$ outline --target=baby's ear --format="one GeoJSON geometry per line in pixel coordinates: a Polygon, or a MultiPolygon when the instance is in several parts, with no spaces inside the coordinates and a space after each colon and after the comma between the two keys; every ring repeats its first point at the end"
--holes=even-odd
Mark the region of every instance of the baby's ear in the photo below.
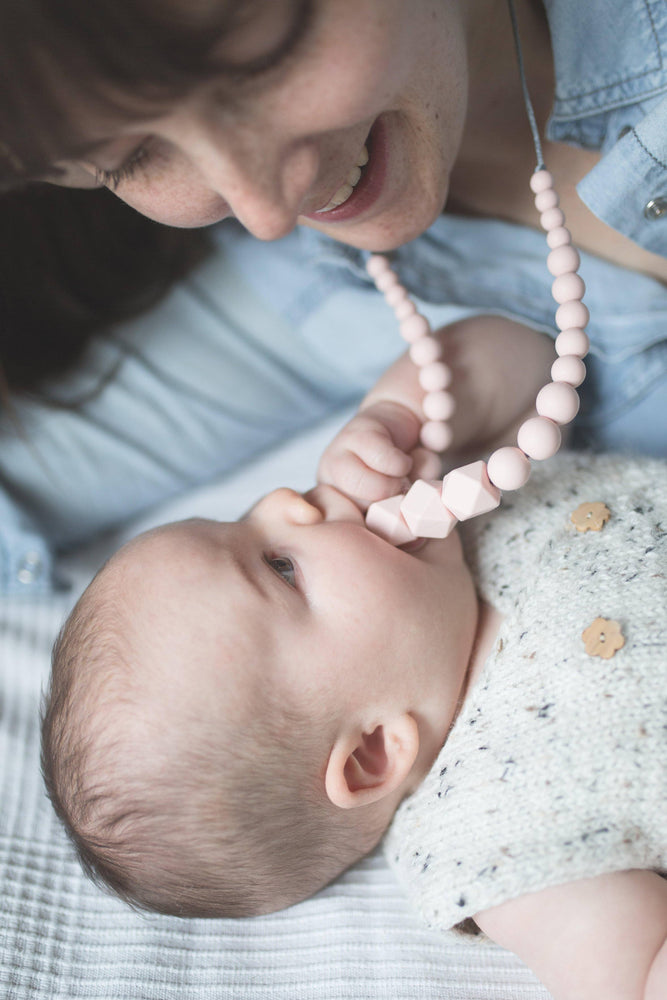
{"type": "Polygon", "coordinates": [[[416,721],[409,713],[404,713],[367,731],[347,731],[339,736],[332,748],[327,767],[325,781],[326,792],[331,802],[338,807],[348,809],[377,802],[391,793],[406,779],[416,759],[419,747],[419,733],[416,721]]]}

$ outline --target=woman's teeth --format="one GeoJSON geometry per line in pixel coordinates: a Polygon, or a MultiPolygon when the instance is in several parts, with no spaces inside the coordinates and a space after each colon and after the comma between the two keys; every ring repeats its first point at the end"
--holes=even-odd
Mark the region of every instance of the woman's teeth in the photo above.
{"type": "Polygon", "coordinates": [[[318,210],[318,214],[325,213],[340,206],[349,198],[360,179],[362,174],[362,168],[368,163],[369,157],[368,151],[365,145],[364,145],[355,166],[350,170],[345,181],[341,186],[334,194],[326,206],[318,210]]]}

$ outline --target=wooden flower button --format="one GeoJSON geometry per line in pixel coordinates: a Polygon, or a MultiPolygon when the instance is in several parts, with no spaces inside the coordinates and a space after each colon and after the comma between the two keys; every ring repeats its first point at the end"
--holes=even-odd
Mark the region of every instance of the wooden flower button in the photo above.
{"type": "Polygon", "coordinates": [[[626,641],[622,634],[620,624],[616,621],[598,617],[592,623],[582,634],[586,652],[589,656],[597,656],[607,659],[613,657],[615,652],[623,647],[626,641]]]}
{"type": "Polygon", "coordinates": [[[584,502],[576,510],[572,512],[570,519],[579,532],[585,532],[590,530],[599,532],[610,517],[610,511],[603,502],[584,502]]]}

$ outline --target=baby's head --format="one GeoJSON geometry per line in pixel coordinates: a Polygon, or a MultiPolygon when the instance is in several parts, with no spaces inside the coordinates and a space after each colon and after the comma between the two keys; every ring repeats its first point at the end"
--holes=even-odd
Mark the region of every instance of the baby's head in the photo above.
{"type": "Polygon", "coordinates": [[[120,550],[101,571],[76,606],[56,644],[43,728],[43,761],[48,790],[90,873],[130,902],[152,910],[188,916],[239,916],[270,912],[308,897],[375,846],[399,802],[421,780],[443,741],[460,697],[476,628],[477,602],[457,537],[427,544],[411,555],[368,532],[356,507],[330,487],[319,487],[305,497],[284,488],[266,496],[241,522],[184,521],[146,532],[120,550]]]}

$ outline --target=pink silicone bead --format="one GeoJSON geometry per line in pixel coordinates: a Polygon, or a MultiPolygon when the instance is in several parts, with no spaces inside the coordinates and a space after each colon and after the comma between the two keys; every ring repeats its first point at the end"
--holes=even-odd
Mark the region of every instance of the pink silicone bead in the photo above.
{"type": "Polygon", "coordinates": [[[555,301],[561,304],[576,300],[581,300],[585,293],[585,284],[582,278],[576,273],[566,273],[556,277],[552,285],[552,294],[555,301]]]}
{"type": "Polygon", "coordinates": [[[404,495],[398,495],[372,504],[368,508],[366,516],[366,524],[367,528],[390,543],[398,546],[414,540],[416,536],[412,533],[401,514],[400,507],[404,495]]]}
{"type": "Polygon", "coordinates": [[[484,461],[478,461],[456,469],[444,477],[442,488],[442,502],[459,520],[463,521],[496,508],[500,502],[500,490],[490,482],[484,461]]]}
{"type": "Polygon", "coordinates": [[[393,308],[396,317],[400,324],[409,318],[417,314],[417,309],[415,303],[409,298],[396,304],[393,308]]]}
{"type": "Polygon", "coordinates": [[[558,207],[559,199],[557,192],[552,188],[548,188],[536,194],[534,201],[536,209],[541,213],[552,208],[558,207]]]}
{"type": "Polygon", "coordinates": [[[415,311],[400,323],[400,331],[401,335],[407,342],[412,344],[428,335],[431,329],[427,319],[415,311]]]}
{"type": "Polygon", "coordinates": [[[452,371],[444,362],[436,361],[420,368],[418,375],[418,379],[421,386],[426,392],[433,392],[448,388],[452,382],[452,371]]]}
{"type": "Polygon", "coordinates": [[[554,362],[551,368],[551,377],[556,382],[566,382],[576,388],[583,383],[586,375],[586,366],[579,356],[572,355],[564,355],[557,358],[554,362]]]}
{"type": "Polygon", "coordinates": [[[398,276],[390,269],[380,273],[375,279],[375,284],[379,291],[383,293],[400,284],[398,276]]]}
{"type": "Polygon", "coordinates": [[[554,207],[546,210],[540,216],[540,223],[543,229],[548,232],[553,229],[564,227],[565,217],[563,212],[560,208],[554,207]]]}
{"type": "Polygon", "coordinates": [[[412,343],[409,353],[413,363],[419,367],[432,363],[440,358],[442,351],[441,343],[431,336],[425,336],[412,343]]]}
{"type": "Polygon", "coordinates": [[[576,300],[566,302],[560,305],[556,312],[555,319],[556,324],[560,330],[564,330],[572,328],[578,328],[582,329],[588,324],[590,317],[588,309],[581,301],[576,300]]]}
{"type": "Polygon", "coordinates": [[[572,386],[565,382],[551,382],[543,387],[539,392],[536,399],[536,408],[539,415],[548,418],[558,424],[566,424],[572,421],[578,412],[580,403],[578,394],[572,386]]]}
{"type": "Polygon", "coordinates": [[[518,446],[526,455],[535,460],[543,460],[556,454],[561,444],[561,433],[557,424],[547,418],[538,416],[524,422],[519,429],[517,437],[518,446]]]}
{"type": "Polygon", "coordinates": [[[438,421],[428,420],[422,426],[420,432],[420,441],[423,446],[435,452],[441,452],[447,449],[451,445],[453,438],[453,434],[451,428],[445,423],[438,421]]]}
{"type": "Polygon", "coordinates": [[[400,505],[400,511],[409,528],[417,537],[444,538],[449,535],[457,523],[457,519],[443,504],[441,497],[441,483],[417,480],[411,487],[400,505]]]}
{"type": "Polygon", "coordinates": [[[385,299],[390,307],[394,308],[404,301],[408,301],[409,294],[406,288],[402,284],[397,284],[385,292],[385,299]]]}
{"type": "Polygon", "coordinates": [[[423,398],[422,408],[425,416],[428,420],[441,421],[445,421],[450,420],[456,409],[456,404],[453,396],[448,391],[440,390],[441,391],[430,392],[423,398]]]}
{"type": "Polygon", "coordinates": [[[366,267],[367,273],[374,279],[387,272],[392,268],[387,258],[381,255],[371,255],[367,262],[366,267]]]}
{"type": "Polygon", "coordinates": [[[582,358],[588,353],[590,346],[589,338],[583,329],[577,328],[564,328],[555,341],[555,348],[558,356],[571,355],[582,358]]]}
{"type": "Polygon", "coordinates": [[[530,461],[527,457],[519,448],[506,446],[499,449],[492,453],[487,462],[487,473],[492,484],[502,490],[515,490],[521,488],[527,481],[530,475],[531,467],[530,461]]]}
{"type": "Polygon", "coordinates": [[[572,272],[576,272],[580,265],[580,257],[578,251],[570,244],[566,244],[553,249],[547,258],[547,266],[550,273],[556,277],[572,272]]]}
{"type": "Polygon", "coordinates": [[[571,243],[571,235],[568,229],[563,226],[549,230],[546,235],[546,240],[548,245],[552,250],[571,243]]]}
{"type": "Polygon", "coordinates": [[[553,177],[549,171],[545,169],[534,172],[530,179],[530,186],[532,191],[536,194],[554,186],[553,177]]]}
{"type": "Polygon", "coordinates": [[[411,475],[414,479],[433,480],[441,476],[442,470],[442,462],[440,457],[432,451],[421,447],[416,447],[411,454],[413,462],[411,470],[411,475]]]}

